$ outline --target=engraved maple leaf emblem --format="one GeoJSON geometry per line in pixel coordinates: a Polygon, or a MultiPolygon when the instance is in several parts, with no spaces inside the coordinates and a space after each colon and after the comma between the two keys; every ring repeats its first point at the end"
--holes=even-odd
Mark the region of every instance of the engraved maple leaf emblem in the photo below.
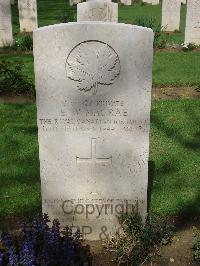
{"type": "Polygon", "coordinates": [[[80,44],[73,49],[70,53],[67,59],[66,65],[67,73],[68,78],[77,82],[77,88],[81,91],[95,95],[97,94],[99,84],[104,85],[111,85],[120,73],[120,63],[119,58],[116,52],[111,47],[104,43],[97,41],[88,41],[80,44]]]}

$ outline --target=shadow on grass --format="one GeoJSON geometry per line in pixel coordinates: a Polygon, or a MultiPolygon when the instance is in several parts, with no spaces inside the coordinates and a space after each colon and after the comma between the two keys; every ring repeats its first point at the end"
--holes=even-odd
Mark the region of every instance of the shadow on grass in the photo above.
{"type": "Polygon", "coordinates": [[[0,155],[0,161],[1,165],[0,172],[0,209],[1,223],[2,221],[2,217],[8,217],[12,220],[13,216],[26,216],[33,215],[41,211],[40,181],[39,172],[39,162],[37,137],[36,114],[36,109],[34,104],[1,104],[0,107],[2,116],[0,116],[0,121],[3,126],[0,132],[0,145],[3,152],[0,155]]]}
{"type": "Polygon", "coordinates": [[[199,130],[200,120],[199,111],[200,108],[199,101],[186,100],[184,101],[161,101],[156,103],[153,107],[151,115],[151,154],[149,166],[148,210],[152,211],[162,216],[170,215],[179,217],[182,219],[192,216],[200,215],[200,148],[200,134],[199,130]]]}
{"type": "Polygon", "coordinates": [[[150,206],[151,196],[153,188],[153,183],[155,175],[155,162],[153,161],[149,161],[148,164],[148,182],[147,197],[147,212],[149,212],[150,206]]]}
{"type": "MultiPolygon", "coordinates": [[[[178,119],[178,113],[176,118],[176,113],[174,113],[174,127],[170,127],[172,126],[166,122],[164,119],[168,117],[161,116],[158,112],[154,112],[152,113],[151,114],[151,119],[153,124],[157,129],[161,131],[168,137],[172,139],[173,139],[180,144],[185,148],[190,149],[198,149],[200,146],[200,132],[197,128],[197,132],[193,132],[193,136],[189,136],[193,138],[193,140],[188,142],[186,134],[185,135],[182,133],[187,133],[186,131],[187,129],[183,127],[181,128],[177,128],[177,125],[181,125],[183,122],[178,119]]],[[[185,117],[193,123],[193,124],[200,125],[200,117],[198,113],[198,110],[194,110],[192,107],[190,111],[189,108],[184,108],[184,105],[181,110],[185,113],[185,117]]]]}

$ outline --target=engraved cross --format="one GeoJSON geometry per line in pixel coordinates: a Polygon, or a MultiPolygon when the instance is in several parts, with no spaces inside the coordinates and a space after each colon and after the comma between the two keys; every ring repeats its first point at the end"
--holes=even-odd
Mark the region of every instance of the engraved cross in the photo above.
{"type": "Polygon", "coordinates": [[[105,158],[97,158],[96,153],[96,138],[92,138],[91,141],[91,156],[88,158],[86,158],[76,157],[76,162],[79,163],[86,163],[91,164],[91,175],[94,179],[95,176],[96,170],[96,164],[107,164],[111,165],[112,163],[112,156],[105,158]]]}

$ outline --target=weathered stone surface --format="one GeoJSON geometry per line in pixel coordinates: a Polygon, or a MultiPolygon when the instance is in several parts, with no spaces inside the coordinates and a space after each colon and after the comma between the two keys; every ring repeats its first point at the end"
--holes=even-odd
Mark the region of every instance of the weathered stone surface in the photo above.
{"type": "Polygon", "coordinates": [[[200,45],[200,1],[198,0],[188,0],[187,5],[186,23],[185,34],[185,43],[192,43],[198,45],[200,45]]]}
{"type": "Polygon", "coordinates": [[[23,32],[31,32],[36,29],[37,29],[38,25],[37,18],[37,4],[36,0],[18,0],[19,17],[20,23],[20,31],[23,32]]]}
{"type": "Polygon", "coordinates": [[[183,4],[186,4],[188,2],[185,0],[181,0],[182,5],[183,4]]]}
{"type": "Polygon", "coordinates": [[[180,0],[163,0],[162,3],[162,30],[165,31],[172,32],[176,30],[179,30],[180,22],[180,14],[181,4],[180,0]]]}
{"type": "Polygon", "coordinates": [[[1,0],[0,3],[0,47],[6,46],[7,45],[11,45],[13,42],[12,27],[11,10],[10,1],[6,0],[1,0]]]}
{"type": "Polygon", "coordinates": [[[97,1],[93,1],[81,3],[77,5],[77,21],[103,21],[118,22],[118,4],[116,3],[102,1],[96,0],[97,1]]]}
{"type": "Polygon", "coordinates": [[[159,0],[143,0],[144,3],[146,3],[154,5],[158,5],[159,4],[159,0]]]}
{"type": "Polygon", "coordinates": [[[120,0],[121,3],[125,5],[132,5],[133,4],[133,0],[120,0]]]}
{"type": "Polygon", "coordinates": [[[37,100],[40,167],[42,191],[43,212],[49,213],[51,218],[59,218],[62,224],[78,226],[87,239],[103,239],[115,233],[119,228],[117,216],[124,212],[138,208],[143,217],[147,214],[147,195],[149,140],[152,70],[153,38],[152,30],[136,26],[115,23],[95,22],[82,22],[62,24],[41,28],[34,32],[34,54],[37,100]]]}
{"type": "Polygon", "coordinates": [[[158,5],[159,4],[159,0],[152,0],[152,5],[158,5]]]}

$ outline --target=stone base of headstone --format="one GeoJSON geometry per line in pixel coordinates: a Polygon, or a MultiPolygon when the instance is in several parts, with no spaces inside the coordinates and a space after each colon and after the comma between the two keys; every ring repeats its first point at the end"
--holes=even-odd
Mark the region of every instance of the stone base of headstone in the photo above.
{"type": "Polygon", "coordinates": [[[96,1],[91,1],[78,4],[77,7],[77,21],[102,21],[109,22],[107,21],[114,22],[118,22],[118,4],[116,3],[109,2],[98,0],[94,0],[96,1]]]}

